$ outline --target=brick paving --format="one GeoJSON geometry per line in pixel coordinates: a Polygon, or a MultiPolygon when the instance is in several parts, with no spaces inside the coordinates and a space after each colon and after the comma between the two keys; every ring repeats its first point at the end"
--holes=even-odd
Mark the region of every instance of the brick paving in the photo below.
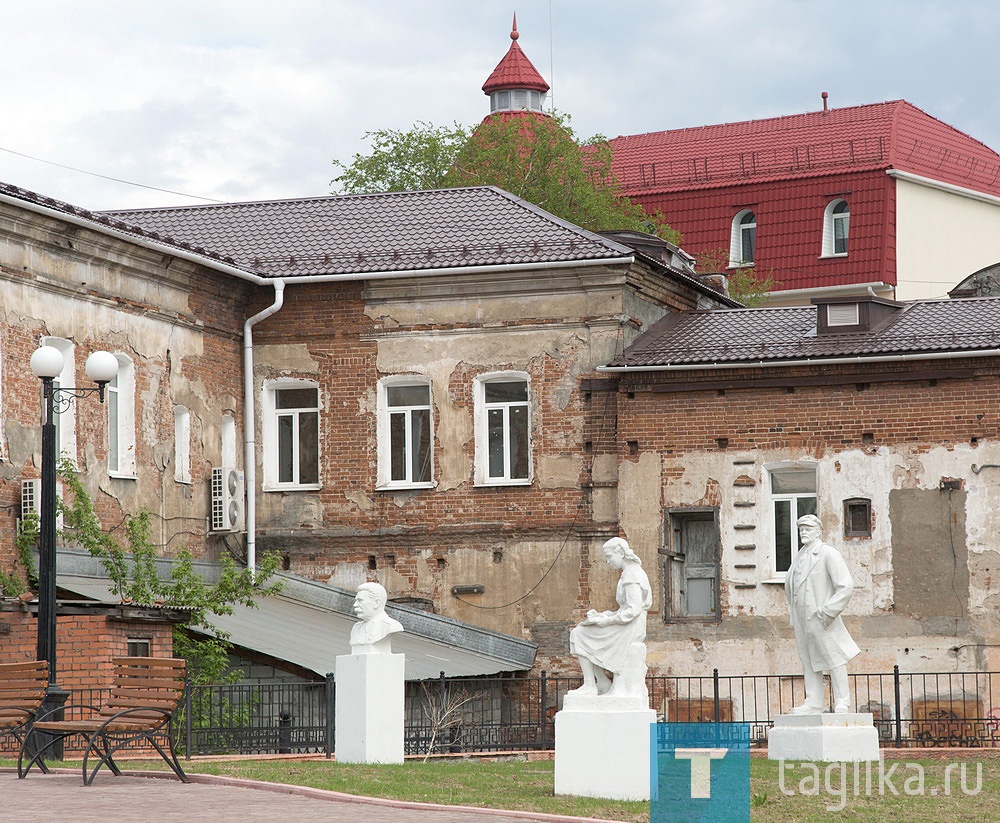
{"type": "Polygon", "coordinates": [[[84,787],[79,771],[31,775],[19,781],[14,770],[0,768],[0,820],[15,819],[20,823],[92,823],[119,820],[154,820],[158,823],[255,823],[259,821],[293,820],[299,823],[418,823],[502,823],[506,821],[538,821],[546,823],[579,823],[583,818],[378,800],[301,787],[291,787],[203,775],[191,775],[193,783],[183,784],[168,775],[147,776],[99,774],[91,787],[84,787]]]}

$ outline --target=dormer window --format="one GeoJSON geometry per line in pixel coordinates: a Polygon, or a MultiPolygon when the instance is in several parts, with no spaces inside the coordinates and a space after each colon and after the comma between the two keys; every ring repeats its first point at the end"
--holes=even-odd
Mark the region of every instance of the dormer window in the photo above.
{"type": "Polygon", "coordinates": [[[812,303],[817,306],[817,334],[822,335],[845,333],[865,333],[877,330],[898,314],[905,304],[884,298],[868,295],[859,295],[852,298],[813,298],[812,303]]]}
{"type": "Polygon", "coordinates": [[[752,266],[755,261],[756,235],[757,225],[756,215],[752,210],[744,209],[734,217],[732,225],[730,257],[730,267],[752,266]]]}
{"type": "Polygon", "coordinates": [[[502,111],[543,111],[545,95],[537,91],[526,89],[508,89],[494,92],[490,95],[491,99],[491,112],[502,111]]]}
{"type": "Polygon", "coordinates": [[[848,243],[850,220],[850,207],[846,200],[838,199],[830,202],[825,209],[824,218],[823,243],[823,257],[847,256],[848,251],[848,243]]]}

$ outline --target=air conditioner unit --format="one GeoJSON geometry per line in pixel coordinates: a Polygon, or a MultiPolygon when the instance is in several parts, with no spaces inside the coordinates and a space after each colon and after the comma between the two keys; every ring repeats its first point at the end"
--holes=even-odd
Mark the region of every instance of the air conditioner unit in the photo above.
{"type": "MultiPolygon", "coordinates": [[[[37,516],[41,517],[41,479],[36,479],[22,480],[21,501],[21,519],[23,520],[29,513],[33,513],[37,516]]],[[[58,530],[63,527],[62,513],[57,513],[56,526],[58,530]]],[[[61,498],[62,494],[61,484],[57,484],[57,497],[61,498]]]]}
{"type": "Polygon", "coordinates": [[[245,484],[243,471],[227,467],[217,467],[212,469],[211,484],[211,532],[245,532],[245,484]]]}

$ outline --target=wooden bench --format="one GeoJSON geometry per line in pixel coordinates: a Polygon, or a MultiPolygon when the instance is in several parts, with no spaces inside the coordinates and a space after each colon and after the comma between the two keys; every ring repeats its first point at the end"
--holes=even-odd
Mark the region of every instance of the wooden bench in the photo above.
{"type": "MultiPolygon", "coordinates": [[[[45,697],[48,683],[48,665],[46,661],[30,661],[26,662],[0,664],[0,737],[8,735],[14,738],[20,750],[45,697]]],[[[39,764],[45,770],[44,763],[39,764]]]]}
{"type": "Polygon", "coordinates": [[[114,678],[111,695],[101,707],[83,707],[95,713],[91,718],[56,721],[37,720],[19,749],[18,776],[23,779],[36,762],[44,772],[43,755],[58,740],[78,735],[86,739],[82,770],[85,785],[91,785],[99,769],[106,764],[115,776],[122,774],[114,760],[114,754],[129,744],[144,743],[153,747],[183,782],[189,782],[176,757],[170,732],[170,723],[182,700],[185,686],[186,665],[183,659],[138,657],[114,658],[114,678]],[[40,733],[50,738],[33,745],[35,738],[40,733]],[[97,758],[97,765],[90,766],[91,758],[97,758]],[[31,756],[25,766],[25,755],[31,756]]]}

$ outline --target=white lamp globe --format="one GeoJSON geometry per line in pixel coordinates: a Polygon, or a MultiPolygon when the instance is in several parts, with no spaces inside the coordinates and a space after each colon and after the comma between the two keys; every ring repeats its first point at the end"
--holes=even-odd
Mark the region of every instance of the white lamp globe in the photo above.
{"type": "Polygon", "coordinates": [[[30,368],[35,375],[40,378],[56,378],[61,374],[65,363],[63,355],[56,347],[46,345],[40,347],[33,352],[30,359],[30,368]]]}
{"type": "Polygon", "coordinates": [[[87,358],[85,366],[86,373],[91,380],[99,384],[106,384],[115,378],[119,369],[118,360],[114,355],[106,351],[95,351],[87,358]]]}

